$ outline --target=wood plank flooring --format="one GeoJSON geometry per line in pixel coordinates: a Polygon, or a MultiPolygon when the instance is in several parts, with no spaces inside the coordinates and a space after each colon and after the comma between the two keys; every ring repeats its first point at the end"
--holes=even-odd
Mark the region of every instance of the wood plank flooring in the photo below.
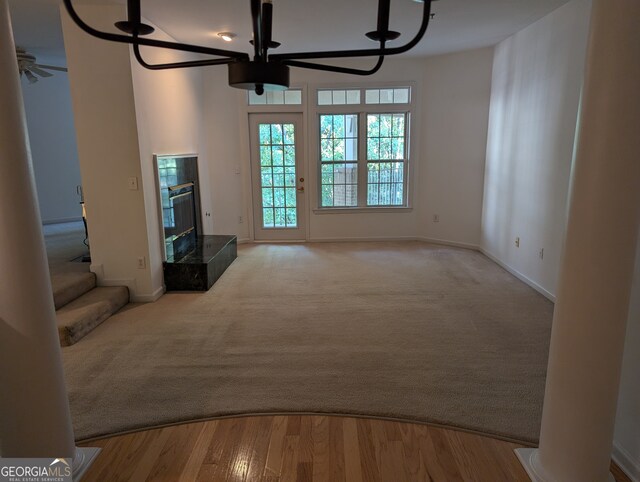
{"type": "MultiPolygon", "coordinates": [[[[304,481],[384,482],[419,481],[530,482],[512,450],[520,445],[473,434],[423,425],[371,419],[330,416],[291,415],[242,417],[184,424],[102,439],[82,445],[102,447],[102,451],[82,481],[160,481],[183,482],[225,481],[270,482],[304,481]]],[[[617,467],[613,467],[617,482],[629,481],[617,467]]]]}

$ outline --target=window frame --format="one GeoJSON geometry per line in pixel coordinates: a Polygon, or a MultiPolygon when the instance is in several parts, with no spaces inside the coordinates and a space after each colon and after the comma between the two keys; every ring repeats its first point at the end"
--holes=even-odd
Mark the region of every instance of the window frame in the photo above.
{"type": "Polygon", "coordinates": [[[317,183],[317,205],[319,209],[357,209],[361,207],[360,190],[359,186],[361,181],[361,161],[362,151],[361,147],[360,131],[362,127],[361,117],[357,111],[353,112],[335,114],[317,113],[317,150],[316,154],[317,158],[317,174],[318,178],[317,183]],[[356,133],[356,141],[357,147],[355,160],[331,161],[323,161],[321,152],[322,146],[322,140],[320,131],[321,123],[320,118],[324,115],[339,115],[348,116],[355,115],[357,124],[356,133]],[[350,164],[355,163],[357,168],[356,195],[356,206],[322,206],[322,167],[328,163],[335,164],[350,164]]]}
{"type": "MultiPolygon", "coordinates": [[[[365,207],[370,208],[384,208],[407,207],[408,164],[409,141],[407,141],[409,137],[408,133],[410,128],[410,114],[408,111],[402,112],[385,112],[368,113],[364,114],[364,125],[367,130],[364,135],[366,143],[364,147],[364,153],[365,157],[364,162],[366,170],[365,177],[366,184],[365,193],[365,207]],[[368,131],[368,115],[392,115],[395,114],[404,114],[404,130],[403,134],[404,146],[402,159],[368,159],[368,142],[369,138],[368,131]],[[403,178],[402,182],[403,188],[403,195],[402,204],[398,205],[388,204],[390,205],[368,205],[368,195],[369,181],[368,175],[370,163],[382,164],[383,163],[396,163],[403,162],[403,178]]],[[[378,181],[378,185],[382,184],[378,181]]]]}
{"type": "Polygon", "coordinates": [[[414,82],[395,82],[389,83],[316,85],[309,89],[310,131],[311,146],[309,146],[310,162],[315,162],[316,168],[311,170],[316,174],[315,187],[316,195],[312,201],[314,214],[356,213],[373,212],[387,212],[408,211],[412,210],[412,192],[410,188],[410,184],[413,177],[412,147],[415,137],[413,120],[416,113],[416,87],[414,82]],[[358,205],[353,207],[322,207],[322,163],[321,158],[320,115],[349,115],[358,114],[358,157],[357,161],[358,171],[358,205]],[[367,114],[395,114],[400,113],[405,114],[405,153],[403,175],[403,205],[387,205],[371,206],[367,205],[368,178],[367,141],[367,114]],[[409,102],[404,104],[365,104],[366,89],[402,88],[409,87],[410,93],[409,102]],[[317,101],[318,91],[327,89],[348,90],[361,90],[361,104],[354,104],[318,105],[317,101]]]}
{"type": "MultiPolygon", "coordinates": [[[[283,93],[283,97],[286,96],[287,91],[299,91],[301,100],[300,103],[267,103],[265,97],[265,103],[251,103],[252,91],[246,91],[246,104],[249,110],[259,109],[260,110],[264,109],[272,112],[274,109],[298,110],[303,109],[306,104],[306,90],[304,86],[296,85],[291,85],[290,88],[279,91],[283,93]]],[[[266,92],[262,95],[268,96],[270,92],[266,92]]]]}

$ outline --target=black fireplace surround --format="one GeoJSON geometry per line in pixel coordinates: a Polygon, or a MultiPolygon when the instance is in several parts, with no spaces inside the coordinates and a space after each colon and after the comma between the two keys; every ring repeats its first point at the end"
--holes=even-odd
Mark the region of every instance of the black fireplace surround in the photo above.
{"type": "Polygon", "coordinates": [[[201,235],[200,204],[198,184],[197,156],[157,156],[156,160],[162,208],[163,231],[166,259],[163,265],[166,291],[206,291],[215,283],[237,256],[237,236],[225,235],[201,235]]]}

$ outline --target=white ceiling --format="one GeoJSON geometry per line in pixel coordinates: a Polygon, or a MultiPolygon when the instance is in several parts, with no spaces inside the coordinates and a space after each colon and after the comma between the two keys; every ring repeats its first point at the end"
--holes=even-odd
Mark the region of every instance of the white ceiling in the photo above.
{"type": "MultiPolygon", "coordinates": [[[[421,43],[406,55],[425,56],[493,45],[562,5],[569,0],[441,0],[434,3],[432,10],[437,14],[421,43]]],[[[364,48],[375,46],[363,34],[376,28],[377,0],[325,0],[313,2],[306,0],[274,0],[274,39],[283,44],[276,52],[364,48]]],[[[250,52],[251,19],[248,0],[142,0],[143,15],[179,41],[250,52]],[[239,35],[232,43],[226,43],[216,37],[216,32],[231,31],[239,35]]],[[[37,55],[40,61],[64,62],[64,50],[58,10],[61,0],[9,0],[16,43],[37,55]]],[[[411,38],[419,27],[422,5],[411,0],[393,0],[390,27],[404,34],[393,45],[399,45],[411,38]]],[[[105,0],[101,3],[124,3],[124,0],[105,0]]],[[[94,0],[73,0],[82,3],[100,3],[94,0]]]]}

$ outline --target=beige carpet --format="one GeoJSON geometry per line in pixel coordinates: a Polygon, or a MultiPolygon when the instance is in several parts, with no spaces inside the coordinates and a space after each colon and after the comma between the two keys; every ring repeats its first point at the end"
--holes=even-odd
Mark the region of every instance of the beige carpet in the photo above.
{"type": "Polygon", "coordinates": [[[77,439],[173,422],[230,414],[293,411],[375,415],[431,422],[531,441],[538,437],[553,304],[477,252],[414,242],[240,246],[238,259],[208,293],[167,294],[154,304],[130,305],[75,345],[62,349],[77,439]]]}

